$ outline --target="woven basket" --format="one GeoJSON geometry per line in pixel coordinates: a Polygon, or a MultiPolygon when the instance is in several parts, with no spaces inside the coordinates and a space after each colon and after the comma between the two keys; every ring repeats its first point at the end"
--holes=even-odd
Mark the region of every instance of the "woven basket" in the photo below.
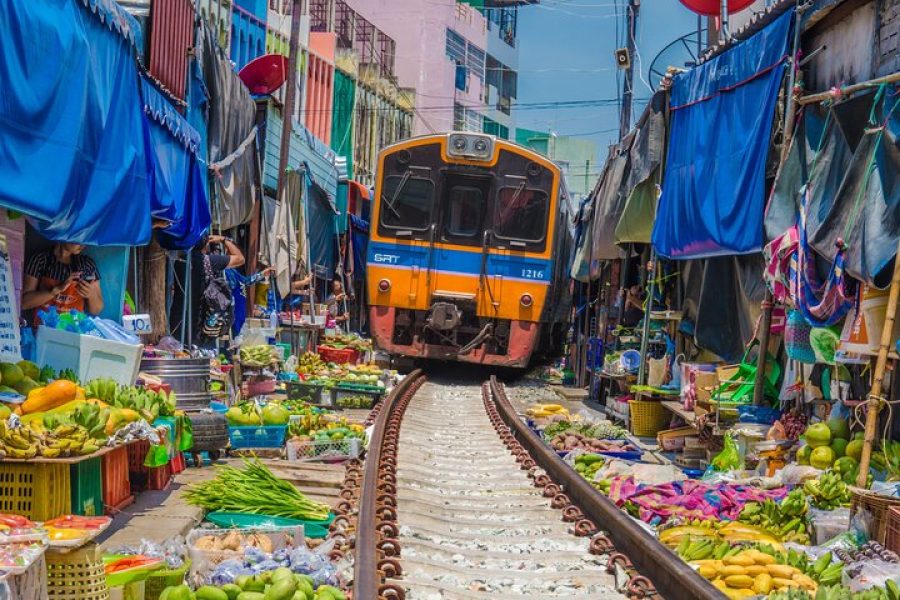
{"type": "Polygon", "coordinates": [[[80,549],[65,553],[46,551],[47,568],[48,600],[110,600],[110,594],[100,550],[96,544],[92,543],[80,549]]]}
{"type": "Polygon", "coordinates": [[[670,419],[669,411],[658,401],[652,401],[630,400],[629,405],[631,432],[638,437],[654,437],[668,426],[670,419]]]}
{"type": "Polygon", "coordinates": [[[866,510],[872,517],[872,526],[870,532],[870,539],[874,540],[887,547],[886,539],[888,530],[890,508],[895,507],[900,507],[900,498],[889,497],[875,494],[868,490],[850,486],[852,496],[850,516],[852,521],[855,514],[861,510],[866,510]]]}

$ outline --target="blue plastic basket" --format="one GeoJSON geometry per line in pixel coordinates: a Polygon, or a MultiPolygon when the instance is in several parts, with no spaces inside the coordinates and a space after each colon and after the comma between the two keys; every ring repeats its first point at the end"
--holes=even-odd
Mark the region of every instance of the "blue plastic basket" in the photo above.
{"type": "Polygon", "coordinates": [[[277,448],[283,446],[286,438],[287,426],[228,426],[231,449],[264,448],[277,448]]]}
{"type": "Polygon", "coordinates": [[[220,413],[226,413],[228,409],[227,405],[221,402],[215,401],[210,401],[209,408],[215,412],[220,413]]]}

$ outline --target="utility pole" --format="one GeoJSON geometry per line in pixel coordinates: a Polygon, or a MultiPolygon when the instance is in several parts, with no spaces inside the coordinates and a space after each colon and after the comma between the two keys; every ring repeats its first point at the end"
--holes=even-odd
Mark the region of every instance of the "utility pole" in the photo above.
{"type": "Polygon", "coordinates": [[[291,25],[291,30],[289,47],[288,70],[286,81],[285,99],[282,114],[283,119],[278,172],[278,179],[276,201],[281,200],[285,182],[285,176],[288,165],[289,149],[292,130],[292,124],[296,101],[296,92],[298,59],[300,42],[300,27],[302,0],[292,0],[291,25]]]}
{"type": "Polygon", "coordinates": [[[625,137],[630,130],[633,98],[633,88],[635,53],[636,43],[635,43],[637,23],[639,16],[640,0],[629,0],[627,10],[626,45],[629,61],[625,71],[623,90],[623,101],[620,118],[620,140],[625,137]]]}

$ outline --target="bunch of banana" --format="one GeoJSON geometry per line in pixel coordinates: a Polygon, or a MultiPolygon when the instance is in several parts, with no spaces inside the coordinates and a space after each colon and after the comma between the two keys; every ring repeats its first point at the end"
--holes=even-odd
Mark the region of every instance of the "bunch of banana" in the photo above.
{"type": "Polygon", "coordinates": [[[326,368],[326,364],[325,363],[318,354],[311,352],[306,352],[299,357],[297,371],[303,374],[311,374],[316,373],[326,368]]]}
{"type": "Polygon", "coordinates": [[[114,404],[119,388],[118,382],[110,378],[100,378],[89,381],[85,390],[85,396],[88,398],[96,398],[107,404],[114,404]]]}
{"type": "Polygon", "coordinates": [[[730,543],[726,541],[716,541],[709,538],[704,538],[692,539],[689,535],[682,540],[675,552],[686,562],[701,560],[721,560],[729,556],[732,556],[742,551],[741,547],[730,543]]]}
{"type": "MultiPolygon", "coordinates": [[[[854,592],[849,588],[842,585],[820,586],[814,597],[812,596],[806,596],[801,600],[900,600],[900,587],[893,580],[887,579],[885,588],[875,587],[865,590],[854,592]]],[[[770,596],[770,600],[800,600],[800,597],[794,596],[790,597],[783,595],[781,596],[770,596]]]]}
{"type": "Polygon", "coordinates": [[[239,354],[241,363],[246,366],[262,368],[268,366],[276,360],[272,346],[265,345],[241,346],[239,354]]]}
{"type": "Polygon", "coordinates": [[[550,417],[558,415],[569,417],[569,410],[558,404],[539,404],[526,409],[526,415],[530,417],[539,418],[550,417]]]}
{"type": "Polygon", "coordinates": [[[810,540],[807,531],[807,524],[805,516],[808,510],[808,505],[803,490],[797,489],[788,494],[780,506],[770,499],[761,504],[755,502],[747,503],[739,516],[740,521],[758,526],[774,534],[783,540],[803,544],[808,544],[810,540]]]}
{"type": "Polygon", "coordinates": [[[79,425],[63,425],[51,431],[48,431],[41,440],[39,451],[41,455],[47,458],[54,458],[62,456],[81,455],[91,454],[98,451],[100,446],[96,440],[91,438],[87,429],[79,425]]]}
{"type": "Polygon", "coordinates": [[[840,583],[843,569],[843,565],[841,561],[833,561],[833,554],[829,551],[822,555],[811,565],[807,571],[814,579],[824,586],[831,586],[840,583]]]}
{"type": "Polygon", "coordinates": [[[35,457],[39,453],[40,434],[36,432],[30,427],[21,426],[16,428],[9,428],[5,422],[0,422],[0,448],[7,457],[17,459],[29,459],[35,457]]]}
{"type": "Polygon", "coordinates": [[[824,473],[817,479],[808,480],[804,483],[803,490],[810,498],[812,504],[817,508],[825,510],[833,510],[844,504],[849,504],[851,497],[851,493],[847,485],[837,473],[830,470],[824,473]]]}

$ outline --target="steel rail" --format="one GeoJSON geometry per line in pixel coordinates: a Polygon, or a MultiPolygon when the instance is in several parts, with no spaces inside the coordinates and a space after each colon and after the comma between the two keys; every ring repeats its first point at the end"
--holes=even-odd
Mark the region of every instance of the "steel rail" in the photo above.
{"type": "Polygon", "coordinates": [[[383,451],[389,422],[399,405],[405,406],[404,401],[408,401],[424,380],[424,373],[418,368],[405,377],[384,399],[382,407],[375,420],[363,471],[356,531],[353,594],[354,600],[374,600],[380,597],[380,589],[384,581],[384,571],[379,568],[380,560],[378,518],[379,512],[385,508],[377,501],[380,491],[385,485],[382,469],[383,451]]]}
{"type": "Polygon", "coordinates": [[[504,386],[492,375],[490,382],[491,394],[503,420],[534,461],[549,474],[552,479],[560,484],[564,492],[585,516],[608,531],[617,549],[629,557],[638,571],[652,582],[658,593],[668,600],[720,600],[724,596],[704,578],[635,522],[628,515],[592,486],[579,474],[570,467],[525,424],[514,409],[506,396],[504,386]]]}

